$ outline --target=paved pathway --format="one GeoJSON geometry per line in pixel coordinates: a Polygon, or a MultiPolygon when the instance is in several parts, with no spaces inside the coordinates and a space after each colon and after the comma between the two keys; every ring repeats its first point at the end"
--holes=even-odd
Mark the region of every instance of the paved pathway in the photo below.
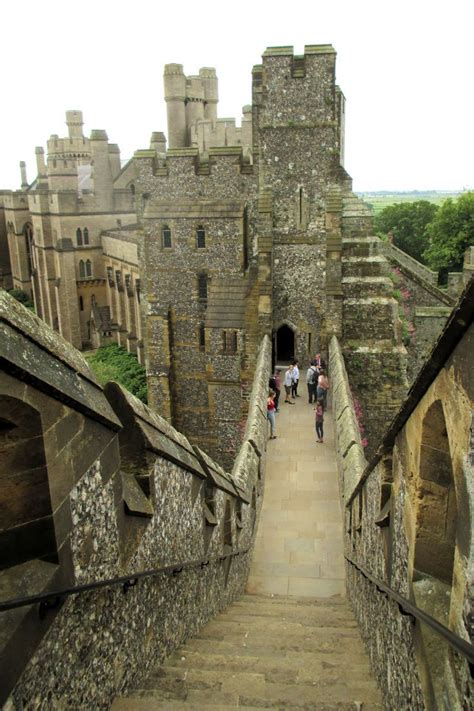
{"type": "Polygon", "coordinates": [[[324,444],[316,444],[313,405],[307,404],[306,385],[303,381],[300,385],[301,396],[293,401],[295,405],[280,403],[280,411],[277,415],[277,439],[268,442],[264,500],[247,589],[251,593],[316,597],[344,595],[343,529],[334,444],[334,430],[331,410],[326,412],[324,426],[325,433],[324,444]]]}

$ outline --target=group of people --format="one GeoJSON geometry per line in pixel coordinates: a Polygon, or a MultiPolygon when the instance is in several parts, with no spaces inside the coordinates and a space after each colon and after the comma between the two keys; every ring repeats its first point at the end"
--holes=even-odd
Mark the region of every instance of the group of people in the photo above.
{"type": "MultiPolygon", "coordinates": [[[[318,443],[323,443],[323,433],[324,413],[327,407],[327,395],[330,385],[326,373],[324,361],[318,352],[310,363],[306,375],[306,380],[308,392],[308,404],[315,404],[315,424],[318,443]]],[[[275,413],[279,411],[279,402],[281,390],[281,377],[279,372],[277,368],[269,380],[269,391],[267,401],[267,418],[270,424],[270,439],[276,439],[276,418],[275,413]]],[[[285,372],[283,382],[285,389],[285,398],[284,402],[293,405],[292,400],[300,396],[298,392],[299,376],[299,367],[298,360],[294,360],[285,372]]]]}

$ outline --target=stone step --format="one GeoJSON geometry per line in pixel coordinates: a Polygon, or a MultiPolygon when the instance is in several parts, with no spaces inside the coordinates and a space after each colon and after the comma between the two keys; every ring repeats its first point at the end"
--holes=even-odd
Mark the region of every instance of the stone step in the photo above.
{"type": "Polygon", "coordinates": [[[347,599],[337,596],[330,598],[307,598],[291,597],[275,595],[270,597],[268,595],[244,593],[237,601],[233,603],[232,608],[248,605],[256,609],[259,604],[273,609],[293,609],[297,608],[326,609],[337,607],[338,609],[345,608],[352,616],[353,613],[347,599]]]}
{"type": "MultiPolygon", "coordinates": [[[[351,628],[358,629],[357,623],[352,614],[344,610],[343,611],[331,610],[329,615],[327,610],[307,611],[300,611],[297,609],[285,612],[279,616],[282,621],[304,625],[310,628],[317,627],[315,628],[324,627],[328,629],[337,628],[351,628]]],[[[231,612],[225,614],[225,619],[229,621],[240,622],[252,625],[256,623],[264,625],[276,616],[270,610],[258,612],[252,612],[243,607],[237,610],[234,607],[231,612]]]]}
{"type": "Polygon", "coordinates": [[[360,640],[350,640],[343,644],[337,637],[330,640],[319,640],[310,638],[286,639],[276,637],[272,640],[260,641],[247,638],[239,641],[234,640],[230,641],[208,637],[192,639],[169,659],[180,662],[182,656],[186,657],[186,662],[189,666],[200,665],[204,655],[208,656],[206,650],[212,650],[212,655],[226,656],[231,657],[235,655],[242,657],[259,657],[267,659],[279,659],[283,656],[287,662],[289,657],[313,663],[316,656],[321,655],[322,659],[334,664],[359,664],[359,656],[364,662],[365,668],[368,669],[368,662],[365,657],[364,648],[360,640]]]}
{"type": "Polygon", "coordinates": [[[356,699],[365,702],[380,702],[380,693],[372,680],[349,679],[344,668],[340,666],[331,677],[308,670],[306,675],[295,677],[288,682],[267,680],[263,674],[229,671],[222,667],[211,669],[189,669],[166,666],[160,667],[130,698],[152,698],[158,701],[175,701],[201,703],[207,702],[211,705],[247,705],[264,706],[271,702],[275,705],[313,704],[322,702],[349,703],[356,699]]]}
{"type": "Polygon", "coordinates": [[[290,651],[264,654],[254,645],[237,647],[225,642],[214,643],[211,649],[208,642],[193,639],[170,657],[166,663],[181,669],[225,669],[234,672],[256,673],[264,675],[267,680],[289,683],[299,678],[313,678],[311,675],[332,677],[343,663],[349,678],[367,681],[372,678],[369,663],[365,654],[352,655],[347,658],[325,652],[316,655],[312,652],[290,651]]]}
{"type": "Polygon", "coordinates": [[[320,623],[296,622],[284,619],[254,618],[249,620],[231,619],[220,616],[217,620],[209,622],[197,636],[201,638],[211,637],[215,639],[238,639],[243,635],[252,639],[270,639],[274,637],[280,638],[283,633],[286,639],[311,635],[321,639],[330,638],[337,634],[341,639],[359,637],[359,630],[354,626],[349,628],[345,626],[343,621],[338,625],[323,627],[320,623]]]}

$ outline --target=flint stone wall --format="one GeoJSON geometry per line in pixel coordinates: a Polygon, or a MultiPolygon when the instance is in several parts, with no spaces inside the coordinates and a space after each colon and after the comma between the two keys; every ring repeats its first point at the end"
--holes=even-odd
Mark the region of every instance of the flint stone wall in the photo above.
{"type": "MultiPolygon", "coordinates": [[[[50,625],[7,701],[6,709],[108,708],[114,697],[139,684],[153,664],[161,660],[245,590],[263,488],[266,430],[265,401],[270,365],[271,344],[266,337],[259,352],[244,443],[230,475],[144,404],[116,385],[107,396],[125,429],[120,432],[121,469],[132,479],[132,499],[123,486],[119,471],[108,472],[107,461],[96,457],[69,491],[71,568],[76,583],[88,582],[166,566],[180,568],[184,564],[208,559],[208,565],[186,568],[174,575],[162,573],[138,580],[126,593],[119,585],[64,598],[58,611],[50,613],[50,625]],[[135,475],[149,477],[149,494],[141,517],[124,515],[124,504],[143,506],[143,493],[133,481],[135,475]],[[213,488],[214,525],[206,524],[204,482],[213,488]],[[221,561],[220,557],[230,552],[239,554],[221,561]],[[130,447],[136,447],[136,459],[130,456],[130,447]]],[[[102,410],[109,405],[102,393],[102,410]]]]}
{"type": "MultiPolygon", "coordinates": [[[[420,453],[426,419],[434,406],[442,408],[449,448],[457,506],[454,560],[447,618],[441,621],[459,636],[472,643],[474,631],[472,623],[473,598],[472,594],[473,564],[472,522],[473,500],[472,472],[474,371],[472,363],[473,327],[466,325],[472,315],[472,291],[453,313],[436,347],[392,425],[386,434],[375,458],[367,465],[362,455],[341,353],[336,340],[331,343],[330,356],[338,462],[342,499],[345,505],[345,553],[374,576],[436,617],[438,613],[431,603],[415,596],[421,574],[414,568],[423,503],[423,484],[420,471],[420,453]],[[462,337],[457,346],[453,346],[461,331],[462,337]],[[350,452],[358,453],[350,459],[350,452]]],[[[447,651],[444,666],[437,669],[436,679],[432,679],[433,659],[425,627],[401,614],[397,603],[383,595],[348,561],[346,567],[347,591],[369,652],[373,669],[389,709],[433,709],[434,700],[444,704],[443,708],[468,708],[472,707],[473,687],[468,665],[461,656],[452,652],[440,636],[434,637],[435,648],[447,651]]],[[[431,496],[427,506],[437,506],[436,487],[429,481],[431,496]]],[[[434,533],[431,544],[435,547],[439,544],[434,533]]],[[[436,482],[436,472],[430,470],[430,477],[436,482]]]]}

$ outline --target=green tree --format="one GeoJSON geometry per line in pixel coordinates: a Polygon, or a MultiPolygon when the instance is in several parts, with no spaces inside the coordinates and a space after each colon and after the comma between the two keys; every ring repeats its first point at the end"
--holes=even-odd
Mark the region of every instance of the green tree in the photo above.
{"type": "Polygon", "coordinates": [[[393,243],[405,252],[420,262],[424,262],[423,254],[428,246],[427,226],[433,219],[437,212],[438,208],[435,204],[425,200],[412,202],[397,203],[386,207],[373,219],[376,232],[383,235],[393,234],[393,243]]]}
{"type": "Polygon", "coordinates": [[[427,230],[429,237],[429,244],[424,254],[424,258],[429,266],[440,273],[441,281],[446,281],[448,271],[462,271],[463,257],[467,247],[474,245],[474,192],[465,192],[456,200],[449,198],[444,201],[427,230]]]}
{"type": "Polygon", "coordinates": [[[34,311],[34,304],[29,294],[22,290],[23,289],[16,288],[9,290],[9,294],[22,304],[27,308],[34,311]]]}
{"type": "Polygon", "coordinates": [[[96,375],[99,382],[103,385],[112,380],[121,384],[134,395],[144,402],[147,403],[147,392],[146,371],[144,367],[139,364],[136,356],[128,352],[123,348],[115,343],[98,348],[93,354],[85,354],[90,366],[96,375]]]}

